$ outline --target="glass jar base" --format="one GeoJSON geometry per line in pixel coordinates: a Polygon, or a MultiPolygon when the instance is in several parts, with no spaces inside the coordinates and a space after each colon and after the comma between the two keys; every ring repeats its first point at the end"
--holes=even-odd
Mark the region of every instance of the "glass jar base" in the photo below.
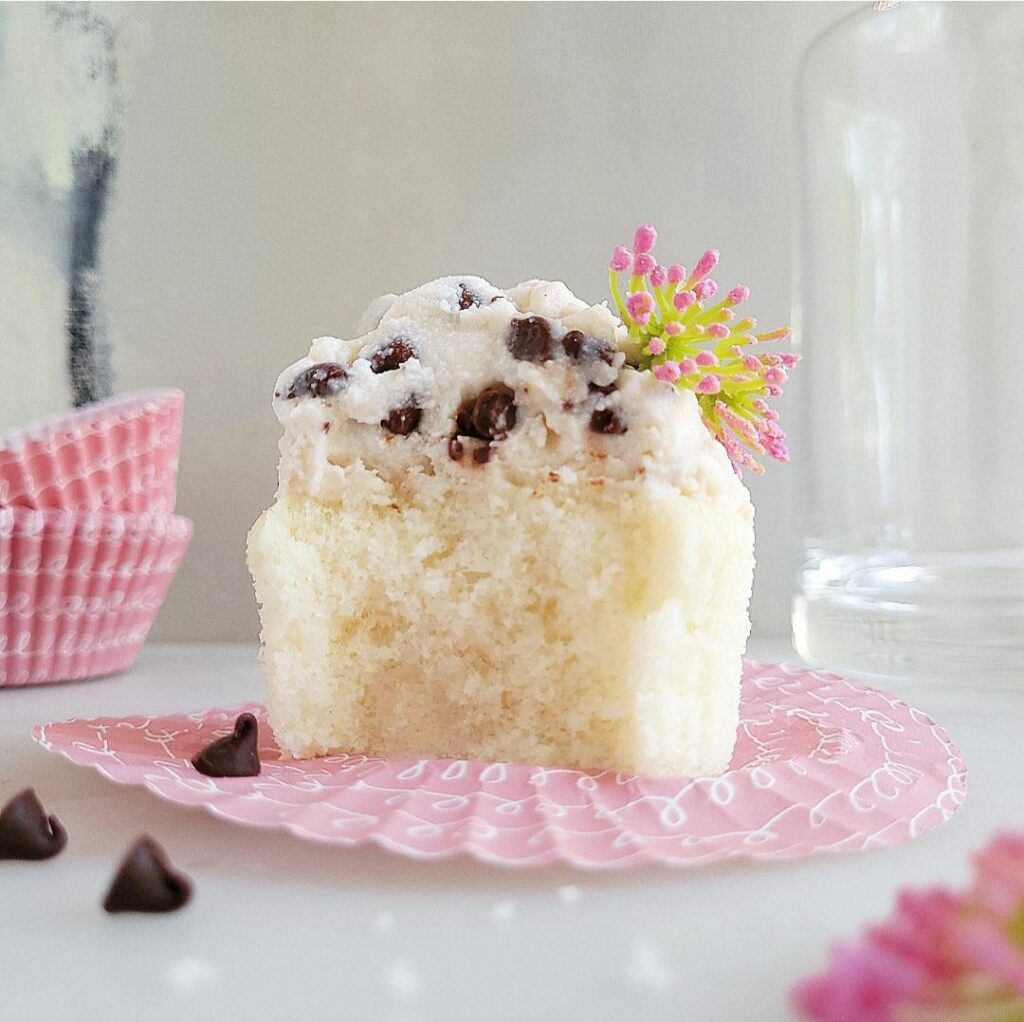
{"type": "Polygon", "coordinates": [[[1018,551],[987,554],[946,555],[913,559],[883,556],[828,558],[804,572],[802,589],[794,599],[792,621],[794,646],[807,662],[842,670],[892,677],[905,676],[966,677],[979,674],[1024,683],[1024,559],[1018,551]]]}

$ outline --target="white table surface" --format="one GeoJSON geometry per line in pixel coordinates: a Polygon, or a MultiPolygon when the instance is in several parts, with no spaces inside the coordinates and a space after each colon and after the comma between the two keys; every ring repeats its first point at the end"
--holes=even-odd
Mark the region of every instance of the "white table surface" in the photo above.
{"type": "MultiPolygon", "coordinates": [[[[320,847],[282,834],[249,830],[162,802],[141,789],[119,787],[36,746],[29,737],[33,724],[73,716],[187,711],[258,698],[261,690],[255,647],[240,645],[148,645],[134,671],[119,678],[74,685],[0,691],[0,803],[30,784],[70,832],[68,849],[45,863],[0,862],[0,1018],[7,1020],[217,1020],[308,1019],[356,1022],[457,1022],[587,1020],[662,1022],[790,1019],[786,992],[796,979],[821,965],[828,944],[886,913],[898,886],[965,882],[968,852],[1001,826],[1024,827],[1024,766],[1020,738],[1024,714],[1024,673],[1017,687],[965,678],[959,683],[901,683],[889,686],[945,724],[964,754],[969,770],[967,801],[950,823],[901,848],[780,865],[728,865],[681,872],[652,867],[610,874],[581,873],[564,866],[511,872],[465,860],[416,863],[373,848],[350,850],[320,847]],[[116,861],[140,831],[153,835],[196,884],[195,899],[185,910],[169,916],[107,916],[99,907],[116,861]]],[[[750,652],[761,659],[793,659],[785,643],[753,643],[750,652]]]]}

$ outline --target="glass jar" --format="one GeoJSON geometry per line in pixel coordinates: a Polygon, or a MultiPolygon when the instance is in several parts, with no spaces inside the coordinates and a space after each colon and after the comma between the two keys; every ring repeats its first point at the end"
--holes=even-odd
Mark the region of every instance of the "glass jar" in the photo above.
{"type": "Polygon", "coordinates": [[[819,37],[805,56],[799,82],[801,125],[801,263],[798,274],[797,321],[803,345],[805,532],[803,562],[793,609],[794,642],[809,661],[884,675],[985,673],[1024,675],[1024,345],[1019,336],[1024,308],[1024,4],[908,3],[860,10],[819,37]]]}

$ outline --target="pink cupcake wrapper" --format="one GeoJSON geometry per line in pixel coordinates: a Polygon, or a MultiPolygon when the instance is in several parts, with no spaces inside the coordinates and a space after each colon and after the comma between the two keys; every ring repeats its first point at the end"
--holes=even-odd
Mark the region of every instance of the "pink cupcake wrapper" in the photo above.
{"type": "Polygon", "coordinates": [[[0,687],[79,679],[115,673],[130,666],[138,654],[189,543],[193,524],[183,517],[158,514],[142,515],[12,507],[0,508],[0,687]]]}
{"type": "Polygon", "coordinates": [[[88,510],[104,508],[127,513],[157,512],[170,515],[174,508],[184,395],[178,390],[162,389],[126,395],[13,431],[0,438],[0,505],[88,510]]]}

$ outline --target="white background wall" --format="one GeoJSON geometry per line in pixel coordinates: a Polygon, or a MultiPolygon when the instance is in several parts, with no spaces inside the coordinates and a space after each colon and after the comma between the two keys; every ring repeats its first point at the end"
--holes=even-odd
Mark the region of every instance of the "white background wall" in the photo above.
{"type": "MultiPolygon", "coordinates": [[[[752,286],[751,311],[766,325],[789,321],[794,147],[793,84],[798,57],[814,36],[857,4],[696,4],[254,5],[250,4],[148,6],[138,14],[151,22],[151,50],[137,81],[106,249],[108,315],[113,326],[121,390],[173,384],[187,393],[179,509],[196,520],[196,539],[154,632],[162,638],[251,639],[258,625],[243,556],[245,530],[274,495],[277,427],[268,402],[275,377],[318,333],[351,334],[368,299],[448,273],[478,273],[502,285],[533,276],[561,278],[589,301],[604,299],[607,255],[642,221],[654,221],[661,232],[660,256],[690,264],[706,246],[722,249],[721,283],[752,286]]],[[[753,611],[757,632],[787,629],[801,442],[794,436],[794,461],[750,482],[757,509],[759,564],[753,611]]],[[[797,419],[791,396],[782,421],[797,419]]]]}

